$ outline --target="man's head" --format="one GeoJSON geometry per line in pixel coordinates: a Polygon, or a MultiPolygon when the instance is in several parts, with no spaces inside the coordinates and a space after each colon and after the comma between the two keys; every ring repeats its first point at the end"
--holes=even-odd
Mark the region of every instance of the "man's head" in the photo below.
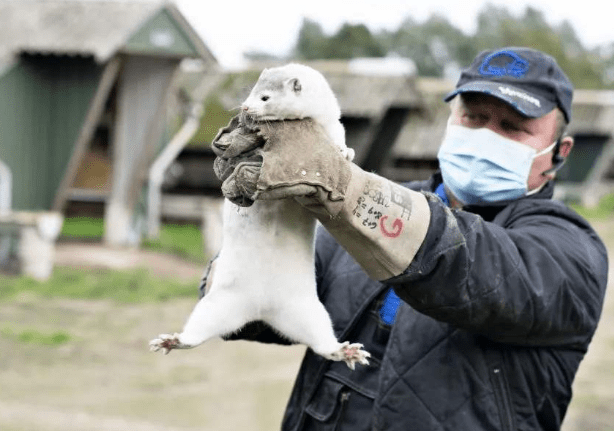
{"type": "Polygon", "coordinates": [[[539,188],[554,176],[550,171],[561,158],[566,158],[573,145],[573,138],[564,135],[566,126],[571,118],[571,104],[573,89],[570,81],[552,58],[540,52],[526,48],[507,48],[495,51],[482,52],[462,74],[455,90],[446,96],[445,101],[453,100],[449,123],[471,129],[487,129],[505,138],[533,148],[538,153],[551,147],[554,142],[558,142],[554,149],[539,155],[533,159],[527,182],[527,190],[530,192],[539,188]]]}
{"type": "Polygon", "coordinates": [[[571,119],[571,106],[573,94],[573,87],[570,81],[553,58],[539,51],[527,48],[519,48],[512,47],[491,51],[484,51],[479,54],[468,68],[463,71],[454,91],[448,94],[444,100],[449,101],[460,93],[477,92],[491,95],[507,103],[516,109],[521,115],[531,118],[538,118],[544,116],[557,107],[562,111],[568,124],[571,119]]]}

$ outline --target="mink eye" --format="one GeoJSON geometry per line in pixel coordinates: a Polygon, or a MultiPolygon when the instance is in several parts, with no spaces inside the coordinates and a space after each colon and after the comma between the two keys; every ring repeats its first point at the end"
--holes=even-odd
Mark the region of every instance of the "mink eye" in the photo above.
{"type": "Polygon", "coordinates": [[[266,102],[268,100],[269,100],[270,97],[266,95],[262,96],[261,97],[261,101],[266,102]]]}

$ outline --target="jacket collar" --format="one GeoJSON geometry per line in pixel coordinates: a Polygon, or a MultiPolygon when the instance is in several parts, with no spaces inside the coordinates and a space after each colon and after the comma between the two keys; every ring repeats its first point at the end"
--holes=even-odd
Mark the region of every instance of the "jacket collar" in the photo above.
{"type": "MultiPolygon", "coordinates": [[[[505,207],[512,203],[527,199],[552,199],[554,192],[554,181],[551,180],[546,183],[539,192],[532,195],[523,197],[519,199],[510,200],[474,205],[468,205],[463,207],[463,210],[468,212],[475,213],[482,216],[485,220],[490,220],[505,207]]],[[[440,170],[438,170],[426,181],[421,185],[420,190],[434,193],[437,188],[443,181],[440,170]]]]}

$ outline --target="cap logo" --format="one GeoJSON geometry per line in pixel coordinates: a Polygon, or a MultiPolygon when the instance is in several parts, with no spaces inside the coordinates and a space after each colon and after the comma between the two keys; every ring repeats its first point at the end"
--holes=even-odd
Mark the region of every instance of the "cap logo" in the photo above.
{"type": "Polygon", "coordinates": [[[537,106],[537,107],[541,107],[541,103],[538,99],[527,94],[523,92],[507,87],[499,86],[498,88],[500,92],[504,95],[506,95],[519,98],[524,100],[537,106]]]}
{"type": "Polygon", "coordinates": [[[479,70],[480,74],[484,76],[510,76],[516,78],[522,78],[526,73],[529,67],[529,63],[513,51],[503,50],[488,55],[483,61],[479,70]]]}

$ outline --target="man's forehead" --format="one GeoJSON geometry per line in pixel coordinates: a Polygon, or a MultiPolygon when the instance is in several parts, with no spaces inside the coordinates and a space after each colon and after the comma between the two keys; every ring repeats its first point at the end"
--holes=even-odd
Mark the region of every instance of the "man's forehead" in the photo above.
{"type": "Polygon", "coordinates": [[[488,94],[474,92],[476,93],[464,93],[460,95],[462,101],[461,105],[469,109],[484,109],[491,110],[495,109],[499,112],[508,114],[518,118],[520,120],[531,120],[533,119],[524,115],[517,110],[511,105],[496,97],[488,94]]]}
{"type": "Polygon", "coordinates": [[[460,103],[457,104],[461,110],[460,113],[464,110],[469,112],[478,114],[486,112],[490,114],[494,114],[498,117],[523,124],[523,126],[536,133],[546,133],[544,134],[556,133],[557,117],[556,113],[557,109],[554,109],[544,116],[537,118],[528,117],[523,115],[512,106],[501,100],[493,96],[481,93],[469,93],[461,95],[460,103]]]}

